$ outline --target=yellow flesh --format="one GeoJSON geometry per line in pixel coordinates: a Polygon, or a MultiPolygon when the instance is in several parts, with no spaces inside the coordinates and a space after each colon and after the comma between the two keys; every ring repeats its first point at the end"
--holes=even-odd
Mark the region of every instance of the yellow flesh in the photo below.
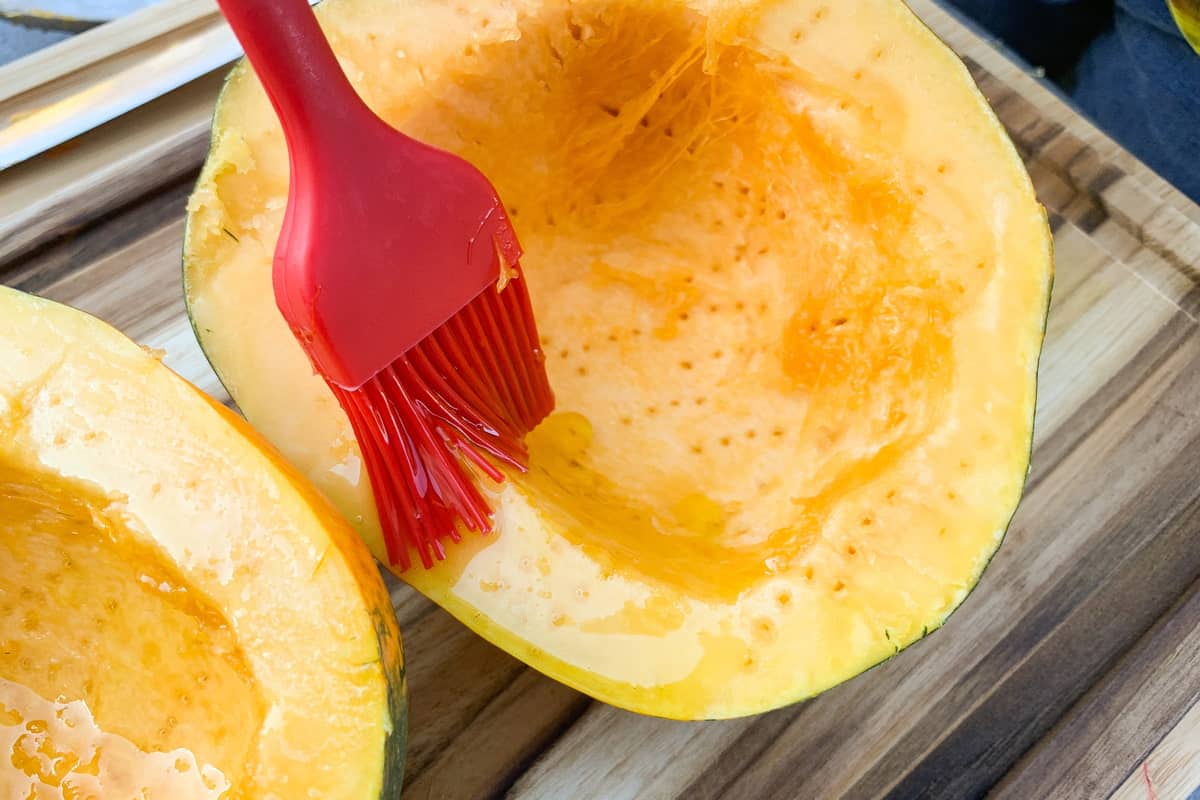
{"type": "MultiPolygon", "coordinates": [[[[5,520],[0,546],[0,641],[4,644],[0,672],[0,716],[0,759],[10,753],[2,745],[10,738],[13,755],[42,753],[11,774],[17,783],[11,795],[24,797],[35,779],[49,789],[85,780],[89,769],[137,775],[151,767],[143,750],[100,746],[97,737],[116,736],[159,752],[183,749],[181,779],[192,781],[191,791],[173,787],[180,798],[218,796],[204,787],[197,765],[212,769],[212,786],[237,785],[245,777],[265,708],[241,649],[223,614],[195,592],[154,548],[136,540],[107,510],[111,503],[105,498],[51,477],[0,471],[0,519],[5,520]],[[60,697],[80,701],[103,727],[72,745],[63,744],[63,730],[52,731],[48,745],[63,756],[32,745],[38,734],[28,727],[39,720],[48,726],[56,717],[46,702],[60,697]],[[128,758],[123,768],[106,760],[128,758]]],[[[124,787],[131,797],[144,785],[124,787]]]]}
{"type": "Polygon", "coordinates": [[[359,798],[378,793],[384,774],[384,738],[389,731],[388,680],[375,627],[388,599],[371,562],[336,515],[218,408],[131,342],[84,314],[0,288],[0,795],[49,797],[132,796],[145,789],[147,799],[295,797],[296,785],[328,798],[359,798]]]}
{"type": "MultiPolygon", "coordinates": [[[[321,17],[359,90],[374,108],[406,132],[469,157],[494,180],[517,225],[559,411],[530,437],[531,471],[495,492],[499,535],[458,548],[439,569],[404,576],[477,630],[559,678],[616,704],[666,716],[703,717],[751,713],[805,697],[857,673],[937,626],[964,597],[997,545],[1019,496],[1027,462],[1036,364],[1050,275],[1048,234],[1021,164],[961,66],[901,4],[887,0],[703,4],[593,0],[574,4],[327,0],[321,17]]],[[[345,511],[377,554],[383,551],[368,486],[349,427],[274,309],[269,265],[287,191],[286,152],[266,99],[248,71],[237,71],[218,110],[214,148],[192,203],[187,253],[189,306],[205,349],[245,414],[345,511]]]]}

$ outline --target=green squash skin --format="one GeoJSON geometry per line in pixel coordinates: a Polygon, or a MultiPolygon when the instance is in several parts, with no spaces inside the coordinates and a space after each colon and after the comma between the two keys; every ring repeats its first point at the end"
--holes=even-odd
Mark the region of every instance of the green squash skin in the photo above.
{"type": "MultiPolygon", "coordinates": [[[[201,329],[192,313],[188,263],[189,257],[190,228],[192,217],[189,213],[185,214],[183,236],[183,248],[181,256],[181,283],[187,318],[196,340],[206,361],[226,392],[232,397],[225,379],[205,346],[205,332],[201,329]]],[[[209,165],[207,153],[211,153],[215,145],[218,121],[216,112],[222,107],[226,92],[231,83],[248,68],[245,58],[236,61],[225,77],[214,104],[214,113],[209,132],[209,146],[207,150],[205,161],[195,182],[192,194],[205,179],[209,165]]]]}
{"type": "Polygon", "coordinates": [[[403,782],[406,754],[408,721],[408,690],[400,637],[395,619],[377,608],[372,611],[383,670],[388,680],[388,706],[391,729],[385,740],[384,771],[380,796],[383,800],[400,799],[403,782]]]}

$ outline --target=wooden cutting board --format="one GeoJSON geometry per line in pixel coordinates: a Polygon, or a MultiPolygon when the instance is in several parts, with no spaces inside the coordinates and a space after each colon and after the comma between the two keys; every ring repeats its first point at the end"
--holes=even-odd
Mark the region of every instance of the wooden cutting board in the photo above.
{"type": "MultiPolygon", "coordinates": [[[[1200,783],[1200,296],[1200,211],[1077,114],[1037,80],[928,0],[912,5],[964,59],[1023,153],[1056,232],[1057,277],[1046,339],[1032,471],[1025,498],[1006,541],[977,589],[943,629],[882,666],[814,700],[751,719],[684,724],[642,717],[599,704],[549,680],[481,640],[402,584],[391,589],[405,637],[412,697],[407,798],[709,798],[940,797],[1197,799],[1200,783]]],[[[218,82],[209,77],[37,161],[0,173],[0,281],[90,310],[165,354],[167,363],[207,391],[228,401],[196,347],[181,301],[179,259],[184,202],[204,150],[205,124],[218,82]]]]}

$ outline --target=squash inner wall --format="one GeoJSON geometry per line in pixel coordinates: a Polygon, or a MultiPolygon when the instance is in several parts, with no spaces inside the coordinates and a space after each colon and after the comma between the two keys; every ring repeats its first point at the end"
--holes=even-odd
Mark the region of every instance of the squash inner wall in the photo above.
{"type": "Polygon", "coordinates": [[[0,464],[0,723],[1,758],[12,761],[12,770],[0,770],[0,777],[26,793],[36,782],[40,791],[79,789],[108,775],[133,782],[105,784],[108,792],[148,790],[147,797],[214,797],[229,785],[236,786],[251,769],[265,708],[230,624],[213,605],[189,587],[177,570],[152,547],[140,540],[106,497],[43,472],[35,474],[0,464]]]}
{"type": "MultiPolygon", "coordinates": [[[[881,48],[851,74],[828,76],[741,46],[712,44],[710,20],[678,4],[616,4],[603,1],[548,6],[518,17],[519,37],[488,40],[494,25],[486,8],[462,7],[457,25],[478,28],[460,53],[387,74],[409,82],[403,89],[371,76],[400,58],[382,34],[334,42],[368,102],[397,128],[469,158],[494,180],[516,224],[559,411],[530,437],[531,471],[512,479],[557,531],[602,563],[702,599],[729,600],[749,587],[801,564],[842,498],[881,479],[903,490],[903,458],[946,419],[954,376],[952,334],[956,318],[969,312],[991,280],[997,248],[990,227],[944,178],[971,167],[951,152],[929,154],[930,165],[916,164],[892,142],[910,107],[891,87],[881,48]]],[[[209,232],[205,258],[225,269],[194,307],[198,319],[237,316],[246,292],[269,294],[266,272],[255,272],[253,290],[243,282],[250,251],[271,252],[286,190],[286,163],[259,147],[251,161],[232,163],[212,177],[226,227],[209,232]]],[[[336,499],[367,481],[364,472],[341,467],[322,469],[323,488],[336,499]]],[[[242,404],[251,420],[287,403],[286,384],[242,404]]],[[[271,437],[302,447],[307,435],[300,418],[272,423],[271,437]]],[[[865,537],[876,538],[869,513],[856,522],[865,537]]],[[[275,354],[264,353],[254,369],[272,371],[275,354]]],[[[241,403],[239,376],[221,376],[241,403]]]]}
{"type": "Polygon", "coordinates": [[[438,104],[405,112],[406,125],[465,154],[497,181],[528,252],[525,262],[560,412],[531,436],[531,470],[515,480],[562,532],[605,562],[701,596],[730,598],[803,556],[837,498],[881,473],[940,419],[939,399],[952,376],[948,325],[987,270],[947,281],[926,247],[942,223],[919,209],[921,183],[886,155],[886,133],[875,120],[876,109],[890,100],[878,81],[859,98],[821,84],[815,77],[741,47],[708,48],[705,19],[678,6],[596,3],[523,21],[520,41],[483,47],[465,71],[431,92],[438,104]]]}

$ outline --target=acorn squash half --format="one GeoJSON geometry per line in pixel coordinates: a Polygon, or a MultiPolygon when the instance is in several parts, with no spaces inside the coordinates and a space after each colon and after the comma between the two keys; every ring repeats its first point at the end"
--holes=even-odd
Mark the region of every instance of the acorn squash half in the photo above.
{"type": "MultiPolygon", "coordinates": [[[[554,677],[617,706],[677,718],[725,717],[757,712],[810,696],[876,664],[940,625],[971,589],[999,543],[1020,496],[1029,456],[1037,367],[1052,271],[1049,230],[1022,163],[960,61],[896,0],[766,1],[326,0],[317,11],[349,75],[367,101],[398,128],[470,158],[494,179],[518,228],[558,409],[530,438],[532,468],[492,492],[499,532],[469,540],[433,571],[410,570],[403,577],[482,635],[554,677]]],[[[269,268],[289,182],[287,157],[276,120],[254,75],[244,64],[233,71],[216,111],[211,151],[190,205],[184,275],[193,324],[220,377],[249,419],[333,499],[380,558],[384,553],[368,484],[348,423],[274,309],[269,268]]]]}
{"type": "Polygon", "coordinates": [[[108,326],[78,311],[0,287],[0,796],[25,798],[139,797],[148,800],[321,797],[333,800],[399,796],[406,736],[404,672],[396,621],[374,560],[337,512],[244,422],[191,387],[151,355],[108,326]]]}

